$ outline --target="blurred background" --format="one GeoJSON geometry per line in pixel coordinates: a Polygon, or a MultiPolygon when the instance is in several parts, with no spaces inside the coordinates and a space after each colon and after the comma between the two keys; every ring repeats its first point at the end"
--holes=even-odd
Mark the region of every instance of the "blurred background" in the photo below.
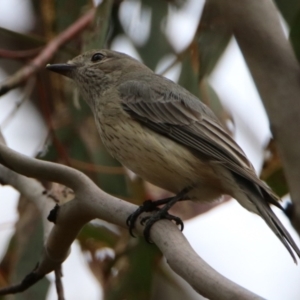
{"type": "MultiPolygon", "coordinates": [[[[107,0],[103,1],[71,0],[0,0],[0,80],[10,76],[36,56],[47,43],[88,11],[98,5],[94,20],[90,26],[58,50],[50,63],[66,61],[88,49],[99,48],[108,48],[126,53],[140,60],[157,72],[177,82],[196,95],[211,108],[243,149],[263,179],[282,197],[288,202],[288,189],[274,143],[271,139],[267,117],[258,94],[238,46],[230,31],[206,5],[204,0],[107,0]]],[[[69,80],[43,70],[30,78],[18,88],[0,98],[0,127],[9,147],[27,155],[68,165],[85,173],[105,191],[133,203],[140,204],[147,199],[158,199],[168,197],[169,193],[144,182],[112,159],[103,147],[97,132],[91,112],[69,80]]],[[[198,254],[218,271],[235,282],[267,299],[300,299],[300,269],[293,262],[285,248],[262,220],[244,209],[235,200],[225,197],[211,204],[180,203],[175,206],[172,212],[185,220],[184,234],[198,254]]],[[[73,246],[71,254],[63,266],[63,280],[66,299],[203,299],[191,287],[170,270],[156,246],[145,243],[143,238],[131,238],[127,230],[96,219],[84,227],[73,246]]],[[[34,204],[7,185],[0,185],[0,286],[5,286],[19,281],[32,270],[39,258],[43,244],[43,227],[42,218],[34,204]]],[[[300,2],[293,0],[288,1],[276,0],[276,4],[283,28],[290,39],[298,58],[300,56],[300,2]]],[[[55,277],[51,274],[26,292],[6,299],[57,299],[53,281],[55,277]]],[[[278,216],[299,245],[299,238],[282,212],[275,210],[278,216]]],[[[46,188],[51,190],[51,184],[43,182],[46,188]]]]}

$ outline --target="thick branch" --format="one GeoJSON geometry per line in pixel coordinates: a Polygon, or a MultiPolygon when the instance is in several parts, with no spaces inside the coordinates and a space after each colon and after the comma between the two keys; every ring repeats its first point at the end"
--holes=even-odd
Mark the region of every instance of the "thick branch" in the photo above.
{"type": "MultiPolygon", "coordinates": [[[[65,260],[68,255],[70,247],[83,225],[96,217],[121,226],[126,227],[126,220],[129,215],[136,210],[136,206],[107,194],[101,190],[90,180],[86,176],[79,172],[70,168],[60,165],[26,157],[0,144],[0,162],[12,167],[14,171],[48,180],[51,178],[52,180],[62,184],[71,184],[70,187],[76,191],[76,197],[60,207],[56,215],[55,224],[45,244],[44,251],[38,266],[28,277],[36,279],[56,269],[65,260]],[[74,186],[75,182],[78,185],[75,190],[74,186]]],[[[163,253],[172,269],[188,282],[201,294],[211,299],[261,299],[260,297],[241,287],[224,277],[209,266],[195,253],[186,239],[172,222],[165,220],[161,220],[153,225],[151,232],[151,238],[163,253]]],[[[138,225],[137,230],[141,235],[143,231],[143,226],[138,225]]],[[[17,287],[23,288],[22,284],[17,287]]],[[[25,280],[26,288],[28,282],[25,280]]]]}
{"type": "Polygon", "coordinates": [[[34,179],[23,176],[0,164],[0,183],[9,185],[13,187],[23,195],[27,199],[31,201],[35,204],[43,215],[45,205],[48,199],[46,194],[44,193],[45,189],[40,182],[34,179]]]}
{"type": "Polygon", "coordinates": [[[271,129],[277,143],[285,171],[295,209],[292,220],[293,224],[300,235],[300,187],[299,183],[300,175],[300,141],[299,137],[300,127],[300,72],[299,65],[291,46],[284,34],[279,19],[278,11],[274,5],[273,1],[267,0],[254,1],[252,0],[230,1],[214,0],[208,0],[215,10],[219,10],[226,23],[231,24],[235,36],[249,68],[264,104],[270,120],[271,129]]]}
{"type": "MultiPolygon", "coordinates": [[[[33,202],[39,210],[41,214],[43,220],[44,230],[44,236],[47,237],[49,233],[53,226],[51,223],[47,222],[47,217],[51,208],[53,208],[53,200],[45,193],[45,189],[41,183],[35,179],[24,176],[0,164],[0,184],[9,185],[13,187],[18,191],[27,199],[33,202]]],[[[0,130],[0,145],[6,145],[5,140],[0,130]]]]}
{"type": "Polygon", "coordinates": [[[75,37],[89,25],[93,19],[95,11],[94,8],[87,13],[70,26],[64,31],[48,43],[40,53],[39,55],[34,58],[31,62],[22,68],[13,75],[0,84],[0,96],[15,88],[26,80],[35,73],[39,71],[40,69],[45,67],[46,63],[48,63],[55,54],[59,48],[75,37]]]}
{"type": "Polygon", "coordinates": [[[56,165],[52,163],[31,158],[25,156],[10,149],[4,145],[0,143],[0,164],[16,172],[24,175],[30,177],[38,178],[47,181],[58,182],[73,189],[75,192],[82,189],[86,183],[90,182],[89,178],[82,173],[71,168],[61,165],[56,165]]]}

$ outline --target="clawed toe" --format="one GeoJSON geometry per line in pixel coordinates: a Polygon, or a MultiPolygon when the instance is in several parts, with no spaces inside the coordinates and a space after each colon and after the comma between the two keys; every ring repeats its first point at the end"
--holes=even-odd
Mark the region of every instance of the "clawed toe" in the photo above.
{"type": "Polygon", "coordinates": [[[147,222],[150,218],[150,216],[148,216],[143,218],[142,218],[140,222],[141,225],[144,225],[146,221],[147,222]]]}
{"type": "MultiPolygon", "coordinates": [[[[132,237],[135,237],[134,233],[133,235],[133,230],[135,227],[135,223],[139,216],[144,212],[150,212],[157,209],[157,205],[153,201],[149,200],[147,200],[133,213],[127,218],[126,223],[129,228],[129,232],[132,237]]],[[[141,224],[144,218],[145,219],[144,217],[141,221],[141,224]]]]}
{"type": "Polygon", "coordinates": [[[151,243],[150,236],[150,231],[153,225],[153,224],[162,219],[167,219],[175,222],[178,227],[178,225],[180,226],[180,230],[182,231],[184,227],[184,225],[181,219],[178,217],[172,215],[162,209],[163,210],[160,210],[156,213],[154,215],[145,217],[141,220],[141,224],[144,225],[146,221],[147,222],[143,233],[145,238],[148,243],[151,243]]]}
{"type": "Polygon", "coordinates": [[[178,217],[173,215],[170,215],[168,212],[164,218],[170,220],[170,221],[174,221],[177,226],[180,226],[180,231],[183,231],[184,227],[184,224],[182,220],[178,217]]]}
{"type": "Polygon", "coordinates": [[[154,223],[161,219],[167,219],[174,222],[178,226],[180,226],[180,230],[182,231],[184,227],[182,220],[178,217],[169,214],[168,211],[171,207],[173,205],[178,201],[185,199],[188,189],[185,189],[181,192],[173,197],[163,199],[155,201],[148,200],[143,203],[138,209],[127,218],[126,223],[129,228],[130,235],[134,237],[133,230],[135,227],[135,223],[139,216],[144,212],[149,212],[156,211],[156,213],[151,216],[146,216],[141,219],[141,224],[143,225],[146,223],[144,231],[144,236],[146,241],[150,243],[150,230],[154,223]],[[161,205],[165,205],[161,210],[157,207],[161,205]]]}
{"type": "Polygon", "coordinates": [[[135,226],[135,222],[137,218],[137,216],[136,218],[134,214],[136,214],[134,213],[132,214],[130,214],[126,221],[126,223],[129,228],[129,232],[132,237],[135,237],[134,233],[133,235],[133,230],[135,226]]]}
{"type": "MultiPolygon", "coordinates": [[[[150,238],[150,230],[154,223],[161,219],[167,219],[171,221],[174,221],[177,226],[180,226],[180,230],[183,231],[184,227],[183,221],[178,217],[172,215],[162,210],[158,210],[154,215],[150,216],[143,217],[140,221],[141,225],[145,225],[144,234],[145,240],[149,243],[151,243],[150,238]]],[[[136,211],[127,218],[126,223],[129,228],[129,232],[132,237],[136,237],[133,233],[133,229],[135,228],[135,223],[138,218],[140,214],[146,211],[144,206],[140,206],[136,211]]],[[[157,208],[154,209],[157,210],[157,208]]]]}

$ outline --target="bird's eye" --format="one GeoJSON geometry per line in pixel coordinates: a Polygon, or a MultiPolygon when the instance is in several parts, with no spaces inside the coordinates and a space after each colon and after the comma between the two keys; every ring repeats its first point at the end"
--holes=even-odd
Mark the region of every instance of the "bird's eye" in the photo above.
{"type": "Polygon", "coordinates": [[[94,62],[101,61],[104,57],[105,56],[101,53],[96,53],[92,56],[91,61],[94,62]]]}

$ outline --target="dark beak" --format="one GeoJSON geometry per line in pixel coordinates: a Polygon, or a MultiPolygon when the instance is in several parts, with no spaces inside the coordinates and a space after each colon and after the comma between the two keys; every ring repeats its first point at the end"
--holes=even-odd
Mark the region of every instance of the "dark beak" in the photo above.
{"type": "Polygon", "coordinates": [[[49,64],[45,67],[49,70],[60,74],[69,77],[71,77],[71,73],[75,70],[77,66],[73,64],[69,64],[65,63],[66,64],[53,64],[51,65],[49,64]]]}

